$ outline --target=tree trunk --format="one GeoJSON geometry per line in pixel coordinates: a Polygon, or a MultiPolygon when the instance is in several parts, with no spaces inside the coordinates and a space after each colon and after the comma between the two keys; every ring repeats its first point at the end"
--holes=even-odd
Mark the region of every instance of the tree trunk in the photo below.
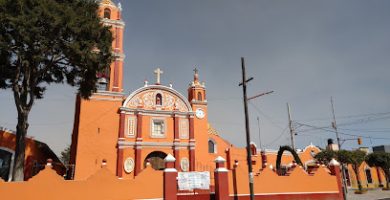
{"type": "Polygon", "coordinates": [[[388,170],[384,170],[385,174],[386,186],[387,189],[389,189],[390,183],[390,171],[388,170]]]}
{"type": "Polygon", "coordinates": [[[28,112],[26,111],[18,111],[18,123],[16,129],[17,129],[16,134],[16,138],[15,157],[14,162],[13,177],[13,181],[24,181],[24,171],[25,151],[25,140],[27,132],[28,126],[28,112]]]}
{"type": "Polygon", "coordinates": [[[354,171],[356,175],[358,187],[359,192],[360,191],[362,191],[362,187],[360,177],[359,171],[359,167],[353,166],[354,171]]]}

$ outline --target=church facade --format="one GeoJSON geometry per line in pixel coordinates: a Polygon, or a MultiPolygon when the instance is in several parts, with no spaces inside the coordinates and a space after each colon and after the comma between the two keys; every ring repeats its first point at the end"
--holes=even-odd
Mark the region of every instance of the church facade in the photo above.
{"type": "Polygon", "coordinates": [[[77,96],[74,128],[72,136],[71,155],[71,163],[74,167],[72,176],[76,179],[85,179],[99,169],[101,161],[105,160],[110,164],[112,172],[120,177],[127,178],[136,176],[146,166],[147,161],[157,170],[163,168],[163,160],[167,154],[173,154],[176,159],[175,168],[181,171],[192,171],[202,168],[206,168],[208,157],[212,158],[209,164],[213,166],[212,161],[218,151],[222,152],[225,150],[217,148],[216,140],[208,137],[209,133],[209,127],[207,117],[207,102],[205,84],[199,81],[198,71],[194,70],[194,76],[188,88],[188,95],[184,96],[173,88],[172,85],[165,86],[160,83],[160,77],[163,72],[160,68],[155,71],[157,82],[150,84],[145,80],[144,86],[136,90],[128,96],[124,96],[122,84],[123,61],[124,57],[123,50],[123,38],[124,23],[121,19],[121,8],[110,1],[102,1],[100,11],[103,23],[112,27],[114,37],[113,48],[116,59],[106,71],[99,75],[99,90],[87,101],[77,96]]]}

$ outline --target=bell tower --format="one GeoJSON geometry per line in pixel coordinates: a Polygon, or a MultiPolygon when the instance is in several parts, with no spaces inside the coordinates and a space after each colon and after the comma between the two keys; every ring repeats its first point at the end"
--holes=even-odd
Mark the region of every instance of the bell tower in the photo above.
{"type": "Polygon", "coordinates": [[[188,93],[188,99],[194,112],[194,116],[191,116],[190,121],[190,143],[196,148],[190,149],[190,154],[191,170],[198,170],[200,164],[195,157],[198,155],[207,155],[207,148],[208,134],[208,115],[206,94],[206,90],[205,83],[199,81],[199,74],[197,69],[195,67],[194,72],[194,77],[193,81],[189,84],[188,93]]]}
{"type": "Polygon", "coordinates": [[[110,28],[113,38],[112,46],[113,62],[102,72],[97,74],[98,80],[97,92],[92,95],[89,100],[82,99],[79,95],[76,96],[75,117],[72,138],[70,163],[72,167],[69,176],[77,180],[86,179],[101,168],[100,163],[104,160],[109,164],[108,169],[114,173],[117,169],[115,163],[117,163],[117,147],[120,117],[123,113],[118,113],[118,109],[122,104],[124,98],[123,91],[123,63],[125,56],[123,50],[123,35],[125,24],[122,20],[121,14],[122,8],[120,3],[117,5],[110,0],[99,0],[98,14],[102,23],[110,28]]]}
{"type": "Polygon", "coordinates": [[[205,84],[204,82],[199,82],[199,78],[198,69],[195,68],[194,71],[194,79],[190,84],[188,90],[188,99],[191,104],[202,104],[207,105],[206,95],[205,84]]]}
{"type": "Polygon", "coordinates": [[[110,0],[101,0],[99,10],[99,15],[102,19],[103,24],[111,27],[111,31],[114,39],[112,43],[112,47],[114,58],[114,60],[102,73],[98,74],[99,79],[98,82],[98,91],[123,92],[123,62],[125,57],[123,49],[123,36],[125,24],[122,20],[121,12],[122,10],[121,4],[116,5],[110,0]]]}

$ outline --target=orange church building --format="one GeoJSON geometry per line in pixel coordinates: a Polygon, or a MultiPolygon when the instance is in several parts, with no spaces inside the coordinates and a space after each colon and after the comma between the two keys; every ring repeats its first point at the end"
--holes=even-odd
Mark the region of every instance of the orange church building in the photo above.
{"type": "MultiPolygon", "coordinates": [[[[74,180],[84,180],[97,172],[101,167],[102,160],[106,161],[108,170],[122,179],[133,179],[145,169],[148,163],[156,170],[164,169],[164,158],[169,154],[173,155],[175,159],[174,167],[178,172],[195,171],[208,171],[213,172],[215,168],[214,160],[219,156],[226,160],[226,169],[231,170],[237,168],[244,172],[238,179],[247,179],[246,148],[237,148],[227,141],[220,137],[217,131],[208,123],[208,107],[205,83],[200,81],[198,72],[195,68],[193,77],[189,77],[189,84],[186,97],[175,89],[172,85],[165,85],[161,83],[162,70],[158,68],[154,71],[156,75],[156,82],[145,81],[143,86],[128,95],[123,94],[123,61],[125,57],[123,50],[123,34],[125,25],[121,17],[121,6],[113,3],[109,0],[102,0],[99,12],[105,25],[111,26],[114,38],[112,45],[115,57],[113,62],[99,77],[99,90],[87,100],[76,97],[75,119],[72,137],[70,165],[74,166],[70,175],[74,180]]],[[[255,174],[266,168],[272,168],[276,161],[276,152],[266,151],[261,156],[255,144],[251,144],[253,170],[255,174]]],[[[321,150],[313,145],[310,145],[298,153],[307,171],[315,171],[318,166],[313,157],[321,150]]],[[[288,173],[289,168],[294,168],[292,155],[284,154],[282,161],[282,165],[288,173]]],[[[379,186],[376,169],[372,169],[372,182],[379,186]]],[[[210,173],[212,180],[214,173],[210,173]]]]}
{"type": "Polygon", "coordinates": [[[122,81],[123,61],[124,57],[123,50],[123,35],[124,23],[121,19],[121,8],[107,0],[102,2],[100,11],[103,23],[112,27],[114,37],[113,46],[114,54],[116,59],[99,79],[100,89],[88,101],[77,97],[74,129],[72,137],[71,163],[75,165],[74,172],[74,179],[85,179],[99,169],[101,160],[105,159],[109,163],[117,163],[111,166],[111,170],[119,177],[128,178],[135,176],[144,168],[147,162],[151,162],[153,168],[158,169],[163,168],[163,160],[169,153],[176,157],[175,167],[179,170],[188,171],[193,171],[208,165],[206,161],[213,165],[212,161],[215,157],[214,152],[224,152],[223,145],[218,146],[216,140],[208,136],[207,103],[205,84],[199,81],[197,70],[188,89],[188,97],[183,96],[171,86],[165,86],[160,84],[160,76],[163,72],[159,68],[155,71],[157,78],[156,82],[151,84],[145,81],[145,85],[126,97],[123,93],[122,81]],[[214,144],[208,149],[208,144],[214,144]],[[210,155],[209,151],[213,151],[210,155]]]}

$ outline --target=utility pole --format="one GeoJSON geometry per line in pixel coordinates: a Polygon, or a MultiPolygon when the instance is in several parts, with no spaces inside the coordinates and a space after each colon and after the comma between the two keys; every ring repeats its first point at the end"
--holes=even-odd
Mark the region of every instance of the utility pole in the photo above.
{"type": "Polygon", "coordinates": [[[252,167],[252,163],[250,145],[250,137],[249,122],[248,113],[247,98],[246,83],[254,79],[252,77],[246,80],[245,64],[244,59],[245,58],[241,57],[242,77],[242,83],[239,84],[240,87],[242,84],[243,90],[243,99],[244,103],[245,119],[246,134],[246,138],[247,148],[246,146],[247,152],[247,160],[248,168],[249,182],[250,196],[250,200],[254,200],[253,176],[252,167]]]}
{"type": "MultiPolygon", "coordinates": [[[[341,146],[339,134],[337,129],[336,116],[335,118],[334,106],[333,99],[331,96],[331,106],[333,119],[332,126],[334,128],[336,135],[336,137],[338,145],[339,150],[341,150],[341,146]]],[[[344,200],[348,199],[347,198],[346,196],[347,190],[345,176],[346,178],[345,172],[344,165],[345,164],[341,163],[342,176],[343,186],[343,194],[344,200]]]]}
{"type": "Polygon", "coordinates": [[[289,125],[291,140],[291,147],[295,152],[295,148],[294,133],[294,129],[293,131],[291,116],[289,103],[287,103],[287,109],[288,115],[289,125]]]}
{"type": "Polygon", "coordinates": [[[259,146],[262,151],[261,137],[261,136],[260,132],[261,134],[260,129],[260,123],[258,115],[257,118],[258,126],[259,140],[259,146]]]}

